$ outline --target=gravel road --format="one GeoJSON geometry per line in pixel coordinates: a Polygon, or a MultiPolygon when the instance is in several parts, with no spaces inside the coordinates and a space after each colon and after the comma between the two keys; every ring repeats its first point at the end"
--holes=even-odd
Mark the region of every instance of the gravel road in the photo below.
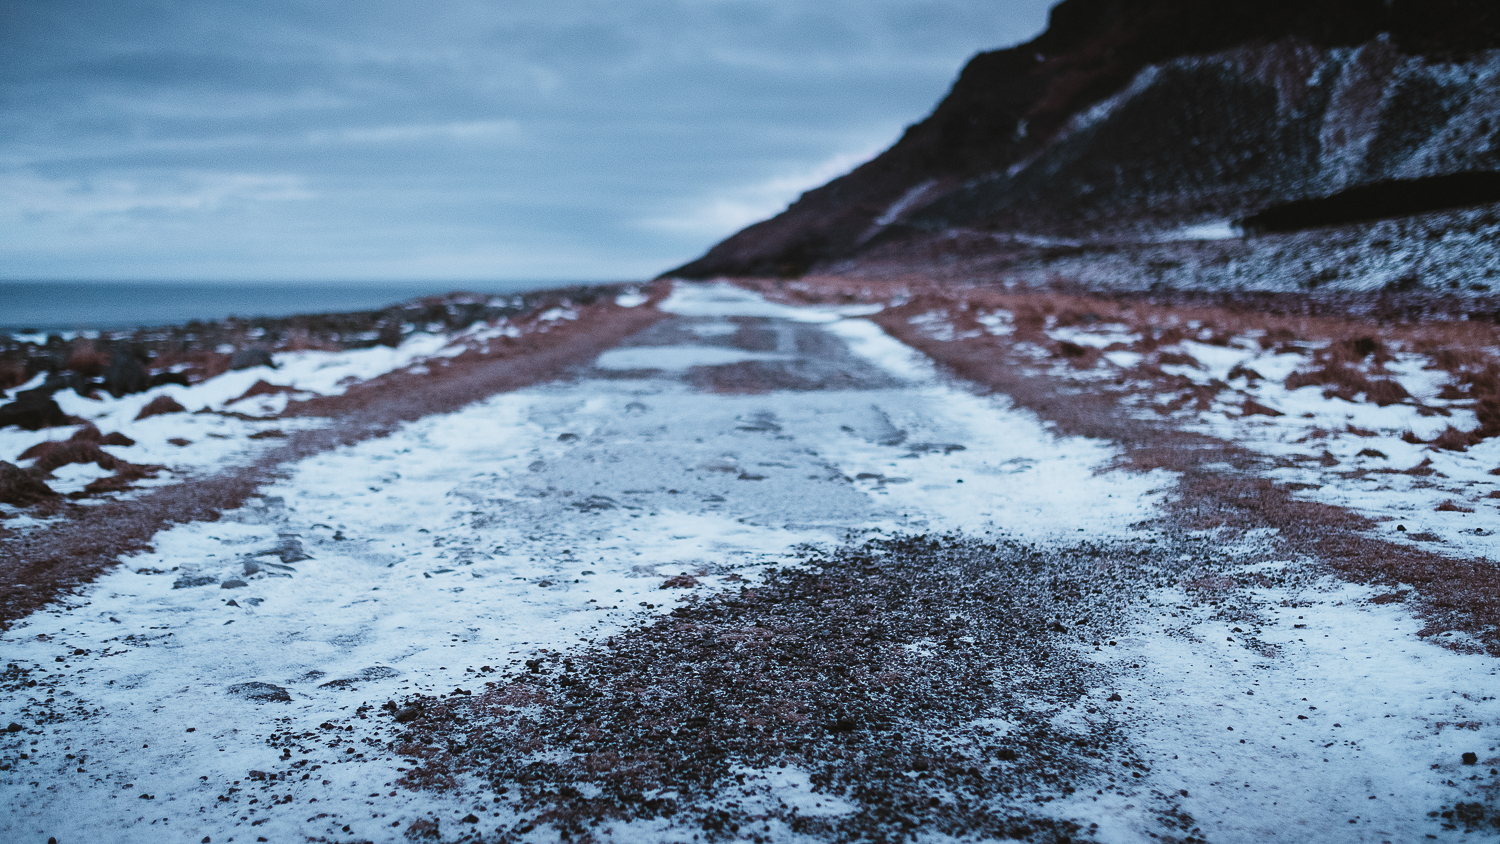
{"type": "Polygon", "coordinates": [[[222,519],[173,525],[69,602],[35,613],[0,636],[0,706],[12,730],[0,735],[0,838],[10,841],[788,841],[1010,839],[1041,841],[1412,841],[1495,834],[1500,711],[1493,658],[1425,642],[1401,603],[1332,578],[1311,559],[1264,561],[1264,531],[1182,529],[1162,507],[1178,477],[1126,468],[1110,442],[1058,435],[1032,414],[952,380],[866,319],[871,310],[781,306],[727,285],[680,285],[659,308],[671,314],[558,381],[513,391],[282,467],[280,477],[222,519]]]}

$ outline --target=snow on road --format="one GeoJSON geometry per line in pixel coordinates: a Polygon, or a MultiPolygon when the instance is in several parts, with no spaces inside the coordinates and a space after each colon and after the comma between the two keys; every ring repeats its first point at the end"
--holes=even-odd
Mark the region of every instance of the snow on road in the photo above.
{"type": "MultiPolygon", "coordinates": [[[[37,614],[0,637],[7,672],[0,681],[0,711],[22,729],[0,735],[0,839],[134,841],[396,839],[413,820],[435,816],[450,824],[480,806],[393,787],[406,765],[375,742],[359,707],[415,692],[464,694],[535,659],[613,634],[697,591],[753,579],[763,566],[795,562],[797,549],[883,532],[961,531],[1052,543],[1143,535],[1130,526],[1150,517],[1172,478],[1105,470],[1115,453],[1101,442],[1055,437],[1033,417],[940,380],[928,363],[852,311],[778,306],[724,285],[681,285],[662,307],[678,316],[604,356],[578,379],[510,393],[290,467],[258,500],[218,522],[174,526],[68,606],[37,614]],[[781,365],[802,387],[744,391],[705,387],[701,378],[781,365]],[[288,733],[313,735],[307,754],[283,758],[267,739],[288,733]],[[251,771],[289,771],[268,784],[251,771]]],[[[1210,840],[1385,840],[1441,831],[1427,815],[1451,778],[1490,771],[1497,737],[1491,659],[1450,653],[1419,642],[1398,605],[1358,606],[1354,595],[1296,597],[1310,607],[1263,618],[1264,652],[1245,650],[1206,617],[1168,635],[1159,629],[1171,612],[1198,613],[1171,591],[1156,594],[1162,612],[1100,658],[1121,672],[1122,702],[1091,696],[1089,711],[1057,713],[1059,718],[1115,718],[1157,762],[1141,789],[1188,789],[1210,840]],[[1292,698],[1329,701],[1334,714],[1299,722],[1292,698]],[[1480,767],[1443,768],[1461,749],[1479,752],[1480,767]],[[1311,759],[1338,759],[1342,780],[1311,759]],[[1337,745],[1310,751],[1326,733],[1337,745]]],[[[1150,841],[1148,820],[1132,806],[1080,794],[1054,811],[1096,823],[1101,841],[1150,841]]]]}

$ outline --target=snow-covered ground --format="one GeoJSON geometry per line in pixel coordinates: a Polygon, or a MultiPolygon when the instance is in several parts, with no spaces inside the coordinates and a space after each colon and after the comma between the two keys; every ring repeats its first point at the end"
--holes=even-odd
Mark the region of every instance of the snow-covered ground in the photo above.
{"type": "MultiPolygon", "coordinates": [[[[409,762],[382,749],[381,722],[358,709],[415,692],[461,694],[542,658],[668,612],[683,595],[724,587],[799,558],[799,549],[900,530],[1001,534],[1041,544],[1149,536],[1132,526],[1152,516],[1172,477],[1107,469],[1116,454],[1106,443],[1055,436],[1033,416],[939,379],[930,363],[851,310],[781,307],[727,285],[680,285],[663,305],[681,330],[606,352],[592,376],[516,391],[296,465],[249,505],[217,522],[175,525],[68,605],[34,615],[1,636],[0,712],[21,730],[0,735],[0,837],[9,840],[399,840],[412,821],[437,817],[448,831],[469,813],[503,822],[510,810],[462,789],[448,796],[394,787],[409,762]],[[796,344],[750,352],[726,343],[752,317],[827,336],[818,352],[880,374],[846,389],[715,392],[690,386],[691,368],[799,357],[796,344]],[[286,735],[300,736],[298,753],[280,753],[286,735]]],[[[1137,784],[1143,799],[1080,793],[1046,811],[1096,824],[1099,841],[1152,841],[1156,833],[1145,807],[1152,792],[1180,790],[1209,841],[1379,841],[1448,834],[1427,812],[1462,796],[1446,783],[1498,764],[1493,661],[1421,643],[1400,604],[1367,605],[1360,591],[1322,583],[1296,594],[1256,591],[1254,642],[1176,588],[1156,591],[1136,630],[1107,650],[1080,649],[1118,672],[1119,681],[1057,719],[1112,718],[1154,766],[1137,784]],[[1458,752],[1478,752],[1481,766],[1459,766],[1458,752]]],[[[742,799],[778,798],[833,815],[859,808],[813,791],[805,775],[792,768],[749,774],[742,799]]],[[[649,824],[616,828],[618,840],[679,840],[649,824]]]]}
{"type": "MultiPolygon", "coordinates": [[[[135,441],[133,446],[104,446],[109,453],[132,464],[166,466],[160,476],[137,481],[134,486],[148,488],[250,460],[276,440],[276,434],[327,424],[325,419],[281,415],[291,401],[344,394],[351,386],[401,370],[423,375],[433,366],[472,350],[487,354],[496,339],[520,337],[526,331],[544,332],[557,321],[578,319],[577,311],[567,306],[547,310],[520,325],[505,319],[492,323],[480,323],[447,335],[424,332],[411,333],[398,347],[377,346],[345,351],[302,350],[273,353],[272,364],[226,372],[190,385],[164,384],[141,393],[114,398],[102,390],[88,398],[66,389],[52,396],[65,413],[88,421],[103,433],[118,432],[135,441]],[[146,406],[165,397],[174,401],[186,411],[137,418],[146,406]],[[252,389],[263,382],[274,389],[252,389]]],[[[0,428],[0,460],[28,466],[18,455],[41,441],[67,439],[80,429],[70,426],[34,432],[14,427],[0,428]]],[[[48,485],[61,494],[73,493],[111,472],[93,464],[72,464],[54,471],[48,485]]],[[[41,372],[30,382],[0,394],[0,402],[11,400],[17,392],[40,386],[47,376],[41,372]]],[[[637,307],[646,300],[639,293],[623,293],[615,300],[623,307],[637,307]]]]}
{"type": "MultiPolygon", "coordinates": [[[[1209,434],[1279,459],[1283,465],[1271,472],[1273,479],[1297,485],[1297,497],[1348,508],[1377,520],[1381,538],[1463,556],[1491,558],[1496,554],[1495,534],[1500,531],[1500,500],[1490,496],[1499,488],[1491,471],[1500,467],[1500,439],[1490,438],[1459,452],[1427,444],[1450,427],[1466,432],[1479,426],[1471,400],[1443,397],[1452,380],[1426,353],[1400,350],[1370,377],[1396,382],[1410,397],[1382,407],[1363,394],[1343,399],[1317,383],[1288,390],[1288,375],[1318,368],[1314,356],[1321,346],[1304,343],[1298,351],[1263,347],[1258,336],[1246,335],[1221,344],[1188,339],[1155,348],[1154,357],[1168,356],[1159,369],[1214,392],[1209,409],[1191,402],[1168,413],[1185,429],[1209,434]]],[[[1143,338],[1127,325],[1100,322],[1085,326],[1048,327],[1047,339],[1102,351],[1096,365],[1086,370],[1059,360],[1049,350],[1025,341],[1016,345],[1055,376],[1094,384],[1133,378],[1147,356],[1126,348],[1143,338]]],[[[1014,315],[1001,309],[976,315],[983,328],[957,331],[947,311],[934,311],[911,318],[911,323],[932,338],[947,342],[987,334],[1008,338],[1014,335],[1014,315]]],[[[1140,416],[1157,419],[1173,395],[1159,395],[1148,380],[1139,380],[1133,401],[1140,416]]],[[[1181,329],[1191,336],[1197,329],[1190,323],[1181,329]]]]}

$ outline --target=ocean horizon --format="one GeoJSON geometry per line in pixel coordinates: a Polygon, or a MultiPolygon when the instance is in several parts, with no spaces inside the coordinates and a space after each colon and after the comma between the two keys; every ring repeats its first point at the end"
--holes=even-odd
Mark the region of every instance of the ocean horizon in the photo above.
{"type": "Polygon", "coordinates": [[[64,282],[0,281],[0,333],[31,334],[146,328],[237,317],[248,318],[374,310],[419,296],[462,291],[494,295],[505,295],[593,282],[547,281],[449,282],[264,282],[156,282],[76,281],[64,282]]]}

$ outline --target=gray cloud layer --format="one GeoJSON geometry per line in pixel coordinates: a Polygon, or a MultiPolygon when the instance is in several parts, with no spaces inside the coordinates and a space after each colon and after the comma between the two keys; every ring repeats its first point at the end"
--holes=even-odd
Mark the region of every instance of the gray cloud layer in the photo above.
{"type": "Polygon", "coordinates": [[[940,0],[711,0],[448,2],[172,2],[0,0],[0,278],[587,279],[646,277],[681,260],[876,152],[932,107],[968,55],[1026,39],[1043,25],[1047,3],[940,0]]]}

